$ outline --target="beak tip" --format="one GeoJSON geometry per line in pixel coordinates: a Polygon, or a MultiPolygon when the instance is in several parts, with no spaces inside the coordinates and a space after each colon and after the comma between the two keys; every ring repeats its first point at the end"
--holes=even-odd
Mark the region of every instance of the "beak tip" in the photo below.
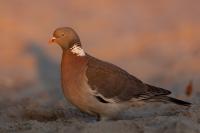
{"type": "Polygon", "coordinates": [[[52,37],[48,42],[49,44],[53,44],[55,42],[56,38],[54,37],[52,37]]]}

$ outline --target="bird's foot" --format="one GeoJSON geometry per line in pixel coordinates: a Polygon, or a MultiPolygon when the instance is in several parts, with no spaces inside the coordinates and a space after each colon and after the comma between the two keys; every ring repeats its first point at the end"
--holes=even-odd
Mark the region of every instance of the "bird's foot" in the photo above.
{"type": "Polygon", "coordinates": [[[95,119],[99,122],[100,121],[106,121],[113,120],[111,118],[103,116],[97,115],[97,119],[95,119]]]}

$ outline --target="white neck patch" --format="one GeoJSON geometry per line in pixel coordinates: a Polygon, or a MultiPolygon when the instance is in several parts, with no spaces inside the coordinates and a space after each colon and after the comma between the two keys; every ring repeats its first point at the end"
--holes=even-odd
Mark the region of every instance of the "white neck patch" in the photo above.
{"type": "Polygon", "coordinates": [[[77,55],[78,56],[85,56],[85,52],[84,51],[80,46],[76,45],[75,45],[71,48],[70,48],[72,53],[77,55]]]}

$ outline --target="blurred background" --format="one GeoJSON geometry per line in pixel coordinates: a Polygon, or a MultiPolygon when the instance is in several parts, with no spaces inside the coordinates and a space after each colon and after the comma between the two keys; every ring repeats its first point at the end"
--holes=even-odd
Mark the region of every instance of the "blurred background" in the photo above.
{"type": "Polygon", "coordinates": [[[155,0],[148,1],[144,0],[128,0],[124,1],[120,0],[75,0],[41,0],[30,1],[24,0],[0,0],[0,34],[1,38],[0,49],[0,101],[15,100],[27,97],[37,99],[46,99],[47,102],[56,102],[63,99],[60,83],[60,70],[61,50],[57,45],[49,46],[48,41],[52,35],[52,32],[58,27],[68,26],[74,28],[80,36],[84,50],[96,57],[113,63],[123,68],[145,82],[171,90],[175,96],[185,98],[185,88],[192,80],[194,93],[198,93],[200,89],[200,0],[169,0],[165,1],[155,0]]]}

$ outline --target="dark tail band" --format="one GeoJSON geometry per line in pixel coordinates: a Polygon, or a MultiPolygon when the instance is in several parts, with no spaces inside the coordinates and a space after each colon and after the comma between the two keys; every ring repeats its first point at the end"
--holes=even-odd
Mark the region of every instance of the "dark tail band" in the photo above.
{"type": "Polygon", "coordinates": [[[163,99],[171,102],[172,102],[179,105],[187,106],[191,106],[191,103],[187,102],[177,99],[171,97],[167,97],[167,96],[163,99]]]}

